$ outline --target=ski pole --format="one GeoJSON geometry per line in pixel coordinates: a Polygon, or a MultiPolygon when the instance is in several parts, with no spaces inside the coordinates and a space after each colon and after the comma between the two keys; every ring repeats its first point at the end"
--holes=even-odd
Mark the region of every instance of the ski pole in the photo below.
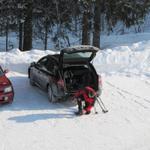
{"type": "Polygon", "coordinates": [[[101,99],[101,98],[96,97],[96,99],[99,105],[102,110],[103,113],[107,113],[108,111],[105,106],[101,99]],[[100,104],[100,102],[101,102],[101,103],[100,104]]]}
{"type": "Polygon", "coordinates": [[[95,114],[98,114],[98,110],[97,112],[96,107],[94,104],[94,110],[95,114]]]}
{"type": "Polygon", "coordinates": [[[103,106],[105,110],[107,110],[101,98],[99,96],[98,98],[99,100],[103,106]]]}

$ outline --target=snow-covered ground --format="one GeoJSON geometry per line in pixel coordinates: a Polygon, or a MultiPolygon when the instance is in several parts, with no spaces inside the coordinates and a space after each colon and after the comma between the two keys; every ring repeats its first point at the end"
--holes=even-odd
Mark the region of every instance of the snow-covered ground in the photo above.
{"type": "MultiPolygon", "coordinates": [[[[4,68],[8,68],[10,71],[7,75],[14,85],[15,95],[14,101],[12,104],[0,106],[0,150],[42,150],[40,149],[47,150],[51,149],[54,150],[130,150],[149,150],[150,148],[150,101],[150,39],[135,41],[135,38],[126,35],[116,37],[118,40],[113,39],[114,36],[110,37],[109,49],[106,49],[98,53],[94,60],[94,64],[99,74],[102,74],[103,80],[103,90],[102,99],[109,111],[109,112],[104,115],[98,105],[95,105],[99,113],[95,115],[93,110],[93,113],[89,115],[78,117],[74,116],[72,113],[78,109],[73,103],[67,102],[52,104],[48,102],[47,94],[35,87],[30,86],[27,76],[27,69],[30,62],[35,61],[45,55],[55,53],[51,51],[46,51],[34,50],[27,52],[20,52],[19,50],[15,49],[7,53],[3,52],[0,52],[0,63],[4,68]],[[118,41],[123,41],[120,45],[118,41]]],[[[147,37],[141,33],[136,36],[137,39],[144,39],[147,37]]]]}

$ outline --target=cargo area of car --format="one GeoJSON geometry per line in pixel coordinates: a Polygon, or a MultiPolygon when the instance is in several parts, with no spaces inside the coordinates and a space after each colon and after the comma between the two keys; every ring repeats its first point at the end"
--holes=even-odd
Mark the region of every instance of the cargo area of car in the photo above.
{"type": "Polygon", "coordinates": [[[72,92],[76,91],[80,89],[82,89],[86,86],[91,86],[95,89],[97,89],[96,85],[97,81],[97,77],[94,74],[92,70],[91,72],[91,68],[88,68],[90,67],[86,65],[83,65],[79,66],[70,66],[65,68],[64,71],[64,78],[65,86],[67,90],[67,91],[72,92]]]}

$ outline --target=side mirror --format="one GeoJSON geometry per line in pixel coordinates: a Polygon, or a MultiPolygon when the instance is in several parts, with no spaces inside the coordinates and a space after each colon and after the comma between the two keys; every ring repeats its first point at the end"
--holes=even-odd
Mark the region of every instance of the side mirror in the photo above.
{"type": "Polygon", "coordinates": [[[36,67],[41,68],[41,64],[39,63],[35,63],[36,67]]]}
{"type": "Polygon", "coordinates": [[[32,61],[31,66],[33,66],[37,63],[35,62],[33,62],[32,61]]]}
{"type": "Polygon", "coordinates": [[[5,71],[4,69],[4,74],[6,74],[10,71],[7,69],[5,71]]]}

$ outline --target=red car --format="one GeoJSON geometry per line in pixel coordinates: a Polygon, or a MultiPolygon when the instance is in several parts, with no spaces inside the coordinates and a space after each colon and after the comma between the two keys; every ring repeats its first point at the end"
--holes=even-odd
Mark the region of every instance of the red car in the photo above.
{"type": "Polygon", "coordinates": [[[12,103],[14,95],[14,93],[12,85],[10,81],[6,76],[5,74],[7,73],[7,70],[3,71],[0,65],[0,104],[5,103],[12,103]]]}

